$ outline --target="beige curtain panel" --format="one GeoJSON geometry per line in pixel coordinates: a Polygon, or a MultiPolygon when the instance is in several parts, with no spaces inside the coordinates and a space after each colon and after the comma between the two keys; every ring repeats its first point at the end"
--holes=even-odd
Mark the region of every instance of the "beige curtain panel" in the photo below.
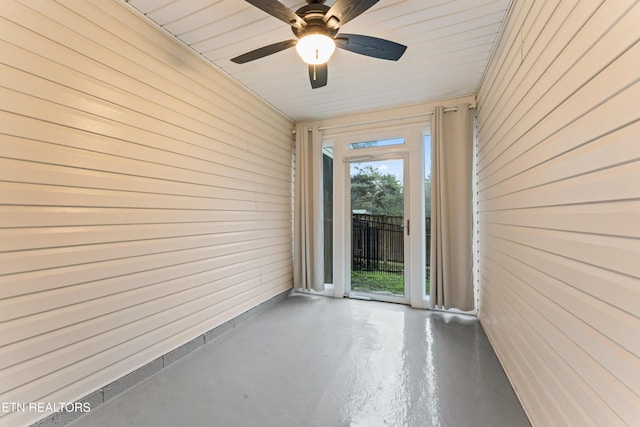
{"type": "Polygon", "coordinates": [[[323,270],[324,266],[322,232],[322,197],[321,184],[322,162],[321,152],[322,147],[319,133],[317,128],[310,131],[307,127],[298,126],[296,130],[295,171],[294,238],[294,285],[295,289],[322,291],[324,290],[323,270]],[[320,151],[314,155],[315,149],[320,151]]]}
{"type": "Polygon", "coordinates": [[[465,311],[474,310],[474,298],[472,272],[472,175],[473,149],[473,110],[466,104],[458,106],[457,111],[443,112],[443,107],[437,107],[434,112],[432,127],[432,238],[430,290],[431,307],[443,309],[455,308],[465,311]]]}

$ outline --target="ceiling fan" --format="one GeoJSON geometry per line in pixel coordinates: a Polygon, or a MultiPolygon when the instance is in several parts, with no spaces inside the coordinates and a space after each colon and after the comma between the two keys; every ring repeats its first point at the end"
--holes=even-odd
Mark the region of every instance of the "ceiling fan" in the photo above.
{"type": "Polygon", "coordinates": [[[338,0],[330,7],[324,4],[326,0],[306,0],[307,4],[295,11],[276,0],[244,0],[254,6],[290,25],[296,39],[290,39],[256,49],[231,59],[233,63],[242,64],[276,53],[294,46],[304,61],[309,64],[309,78],[313,89],[326,86],[328,78],[327,62],[337,47],[352,52],[376,58],[397,61],[405,53],[406,46],[387,40],[369,36],[354,34],[338,34],[340,27],[363,13],[380,0],[338,0]]]}

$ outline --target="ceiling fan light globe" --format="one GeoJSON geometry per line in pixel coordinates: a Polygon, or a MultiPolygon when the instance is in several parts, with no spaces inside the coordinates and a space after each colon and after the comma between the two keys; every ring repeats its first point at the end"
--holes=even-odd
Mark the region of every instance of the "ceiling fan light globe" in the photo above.
{"type": "Polygon", "coordinates": [[[317,65],[326,63],[330,59],[336,48],[334,40],[326,35],[318,34],[310,34],[300,39],[296,45],[296,49],[301,58],[307,63],[313,65],[317,65]]]}

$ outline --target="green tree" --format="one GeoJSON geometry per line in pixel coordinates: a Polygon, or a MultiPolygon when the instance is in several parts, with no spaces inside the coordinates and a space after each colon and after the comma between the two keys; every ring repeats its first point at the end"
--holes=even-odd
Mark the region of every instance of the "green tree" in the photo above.
{"type": "Polygon", "coordinates": [[[430,175],[425,178],[424,184],[425,192],[425,216],[429,218],[431,217],[431,175],[429,174],[430,175]]]}
{"type": "Polygon", "coordinates": [[[351,176],[351,202],[352,210],[365,210],[369,213],[375,215],[384,215],[399,216],[403,214],[403,192],[401,184],[393,174],[383,174],[377,169],[370,165],[356,166],[356,173],[351,176]]]}

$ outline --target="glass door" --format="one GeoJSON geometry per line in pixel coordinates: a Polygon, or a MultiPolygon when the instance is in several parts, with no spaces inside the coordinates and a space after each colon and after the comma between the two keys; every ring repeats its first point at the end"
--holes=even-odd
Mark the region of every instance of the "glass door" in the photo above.
{"type": "Polygon", "coordinates": [[[406,205],[405,158],[369,157],[363,160],[351,160],[347,162],[348,176],[347,206],[350,219],[350,273],[347,285],[347,294],[352,297],[405,303],[409,301],[406,266],[408,223],[405,217],[406,205]]]}

